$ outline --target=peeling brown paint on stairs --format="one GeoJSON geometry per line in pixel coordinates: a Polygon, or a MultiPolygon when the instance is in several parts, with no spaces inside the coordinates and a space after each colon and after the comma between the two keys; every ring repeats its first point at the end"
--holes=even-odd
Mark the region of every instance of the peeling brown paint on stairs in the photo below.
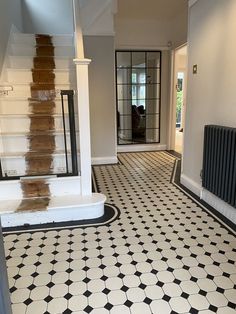
{"type": "MultiPolygon", "coordinates": [[[[47,175],[52,173],[53,159],[53,154],[55,150],[55,126],[54,115],[56,91],[55,90],[55,75],[54,71],[55,67],[54,54],[54,48],[51,36],[47,35],[35,35],[36,45],[35,49],[36,53],[33,62],[32,76],[31,93],[31,98],[29,98],[29,110],[30,128],[28,136],[28,151],[25,156],[26,164],[26,175],[30,176],[43,175],[47,175]]],[[[38,178],[25,178],[21,180],[21,186],[23,194],[23,199],[17,210],[19,211],[46,210],[50,200],[50,189],[46,179],[38,178]]]]}

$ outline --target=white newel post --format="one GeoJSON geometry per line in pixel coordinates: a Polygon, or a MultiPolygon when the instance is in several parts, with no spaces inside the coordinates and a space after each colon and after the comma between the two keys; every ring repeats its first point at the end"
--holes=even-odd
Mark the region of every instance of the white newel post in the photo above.
{"type": "Polygon", "coordinates": [[[88,72],[88,66],[92,60],[88,59],[73,59],[76,66],[77,83],[78,99],[78,105],[79,127],[80,149],[81,178],[81,195],[92,195],[91,168],[91,154],[90,131],[90,127],[89,104],[89,95],[88,72]]]}

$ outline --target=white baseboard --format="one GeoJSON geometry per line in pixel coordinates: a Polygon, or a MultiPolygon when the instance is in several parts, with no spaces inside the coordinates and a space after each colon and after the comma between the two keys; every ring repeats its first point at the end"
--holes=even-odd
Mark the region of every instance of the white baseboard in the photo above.
{"type": "Polygon", "coordinates": [[[107,157],[92,157],[92,165],[96,165],[109,164],[117,164],[118,162],[118,160],[116,156],[109,156],[107,157]]]}
{"type": "Polygon", "coordinates": [[[203,191],[202,198],[205,202],[214,208],[224,216],[234,223],[235,225],[236,223],[236,209],[225,202],[213,194],[208,191],[204,189],[203,191]]]}
{"type": "Polygon", "coordinates": [[[181,174],[180,182],[187,188],[191,191],[198,196],[208,204],[224,216],[229,220],[235,224],[236,224],[236,209],[231,206],[216,196],[205,189],[202,188],[202,186],[191,179],[187,176],[183,174],[181,174]]]}
{"type": "Polygon", "coordinates": [[[156,151],[165,150],[167,149],[167,145],[157,144],[136,144],[138,145],[133,144],[131,145],[118,145],[117,148],[117,152],[134,152],[151,151],[156,151]]]}
{"type": "Polygon", "coordinates": [[[201,185],[197,183],[191,179],[187,176],[183,174],[181,174],[180,182],[187,188],[199,197],[200,197],[202,189],[201,185]]]}

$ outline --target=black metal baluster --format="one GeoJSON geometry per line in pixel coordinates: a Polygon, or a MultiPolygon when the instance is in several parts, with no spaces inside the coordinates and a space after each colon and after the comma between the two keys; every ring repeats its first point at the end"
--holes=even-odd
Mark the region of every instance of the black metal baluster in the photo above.
{"type": "Polygon", "coordinates": [[[78,167],[77,154],[76,135],[75,119],[74,106],[74,100],[73,95],[74,97],[74,92],[75,91],[71,90],[69,91],[68,92],[68,102],[69,120],[70,135],[71,149],[71,155],[72,167],[72,171],[73,175],[78,175],[78,167]]]}
{"type": "Polygon", "coordinates": [[[64,107],[64,101],[63,97],[65,93],[63,92],[65,91],[61,91],[61,95],[62,111],[63,127],[64,139],[65,151],[66,167],[66,171],[67,175],[69,173],[68,162],[67,144],[66,133],[65,116],[64,107]]]}

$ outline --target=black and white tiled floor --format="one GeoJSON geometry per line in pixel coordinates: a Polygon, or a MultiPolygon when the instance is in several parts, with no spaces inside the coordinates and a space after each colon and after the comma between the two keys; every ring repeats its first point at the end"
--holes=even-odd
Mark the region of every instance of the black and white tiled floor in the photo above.
{"type": "Polygon", "coordinates": [[[134,314],[198,313],[205,314],[211,313],[226,314],[236,313],[236,238],[233,232],[193,200],[170,181],[175,159],[165,152],[152,152],[148,153],[128,153],[119,155],[120,165],[97,166],[93,168],[99,190],[107,195],[109,203],[116,205],[121,211],[120,218],[105,226],[81,228],[76,227],[6,234],[5,243],[13,309],[13,314],[55,314],[59,313],[134,314]]]}

